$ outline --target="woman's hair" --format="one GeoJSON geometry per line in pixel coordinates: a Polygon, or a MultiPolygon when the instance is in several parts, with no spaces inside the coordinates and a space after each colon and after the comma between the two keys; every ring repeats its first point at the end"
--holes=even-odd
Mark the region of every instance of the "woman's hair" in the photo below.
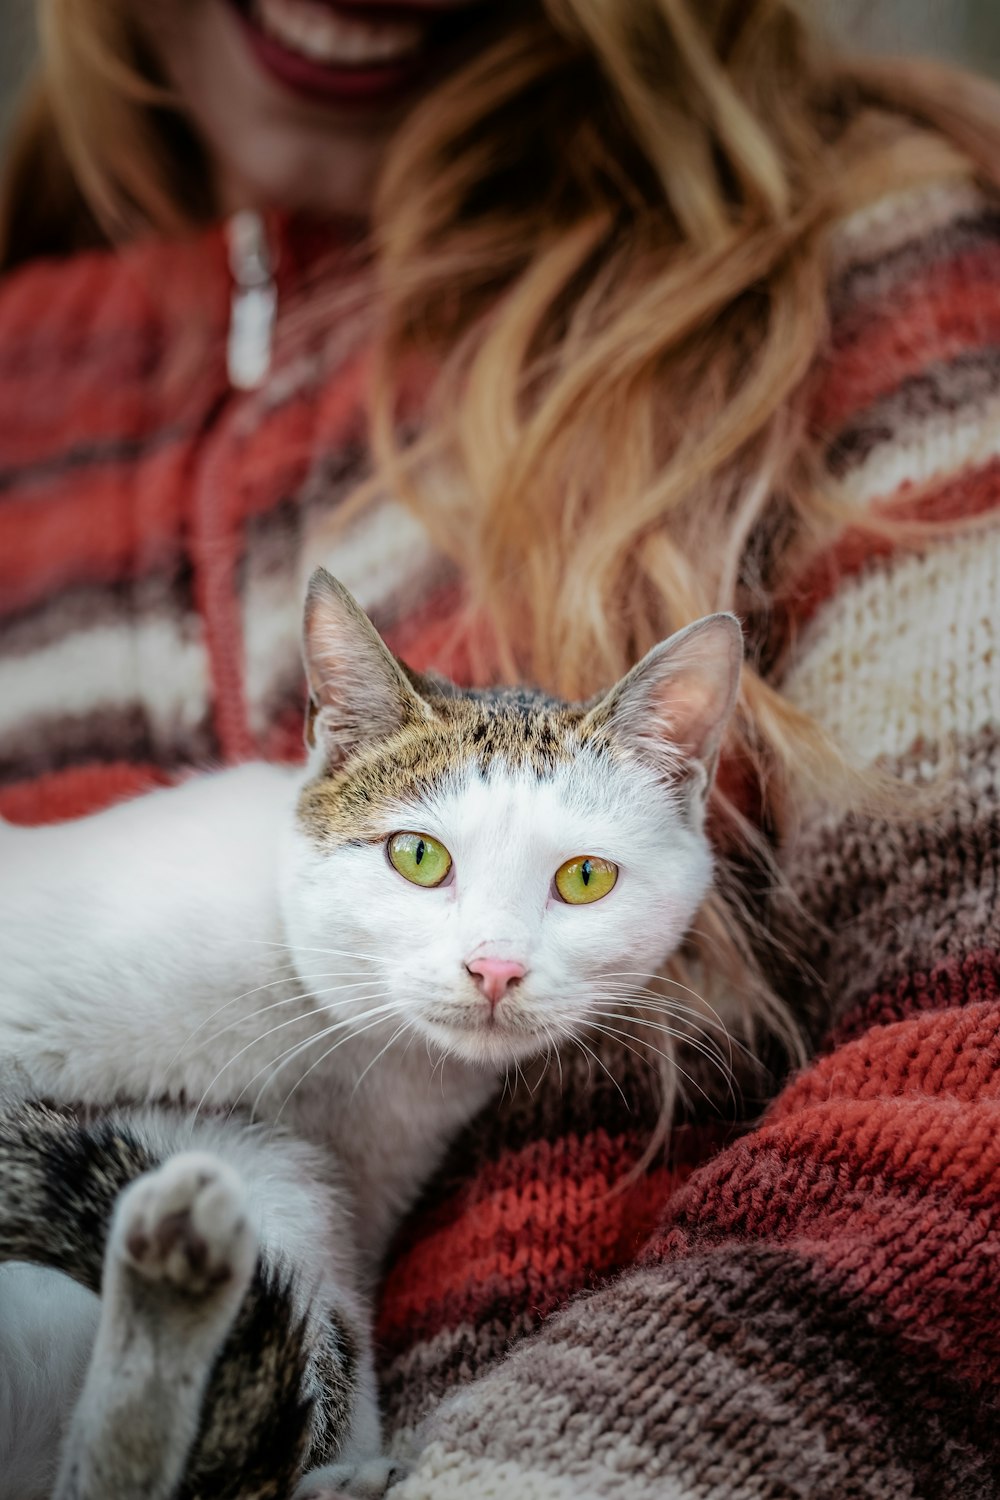
{"type": "Polygon", "coordinates": [[[0,195],[0,271],[40,255],[57,254],[126,239],[151,228],[162,234],[181,233],[213,215],[209,174],[201,147],[161,74],[137,20],[140,8],[133,0],[38,0],[37,11],[42,57],[41,73],[28,91],[8,142],[0,195]]]}
{"type": "MultiPolygon", "coordinates": [[[[571,697],[587,695],[614,678],[659,638],[707,611],[730,608],[752,623],[753,649],[728,764],[756,788],[767,828],[780,821],[794,781],[857,798],[872,793],[819,730],[766,680],[768,615],[803,551],[820,544],[838,518],[838,500],[812,456],[807,425],[810,378],[827,335],[827,238],[838,218],[889,190],[959,172],[1000,178],[1000,105],[990,85],[934,64],[848,59],[817,37],[796,0],[538,0],[497,42],[423,101],[398,134],[379,185],[373,232],[379,334],[373,402],[375,485],[404,497],[467,578],[476,639],[488,641],[492,667],[571,697]],[[418,437],[408,440],[402,388],[413,369],[436,372],[418,437]]],[[[211,211],[199,149],[142,46],[134,0],[41,0],[46,58],[40,93],[24,119],[0,221],[7,262],[31,252],[14,228],[25,211],[24,163],[60,147],[65,161],[33,248],[69,247],[86,207],[89,235],[129,236],[146,224],[170,232],[211,211]]],[[[724,892],[703,915],[699,973],[766,987],[755,968],[745,915],[724,892]]],[[[716,816],[752,841],[748,823],[720,787],[716,816]]]]}

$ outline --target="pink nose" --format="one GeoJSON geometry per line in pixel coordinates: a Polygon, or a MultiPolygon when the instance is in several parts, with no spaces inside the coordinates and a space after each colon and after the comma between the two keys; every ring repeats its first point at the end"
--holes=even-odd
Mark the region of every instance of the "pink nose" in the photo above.
{"type": "Polygon", "coordinates": [[[515,961],[495,958],[481,958],[473,961],[466,966],[469,972],[476,977],[484,994],[492,1005],[496,1005],[505,994],[510,984],[523,978],[526,971],[523,965],[515,961]]]}

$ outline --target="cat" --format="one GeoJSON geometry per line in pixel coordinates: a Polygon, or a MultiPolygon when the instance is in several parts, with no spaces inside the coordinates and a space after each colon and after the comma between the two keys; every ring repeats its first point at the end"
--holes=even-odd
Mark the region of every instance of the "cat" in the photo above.
{"type": "Polygon", "coordinates": [[[487,1103],[509,1067],[582,1031],[613,975],[654,973],[679,944],[713,879],[704,812],[724,730],[737,695],[743,637],[732,615],[707,616],[656,647],[603,698],[571,706],[528,690],[471,691],[413,672],[395,658],[347,590],[321,569],[309,583],[303,635],[309,698],[305,770],[256,763],[200,777],[72,823],[34,829],[0,826],[0,1261],[0,1457],[0,1500],[182,1500],[382,1493],[394,1472],[382,1454],[371,1348],[371,1302],[386,1243],[456,1135],[487,1103]]]}

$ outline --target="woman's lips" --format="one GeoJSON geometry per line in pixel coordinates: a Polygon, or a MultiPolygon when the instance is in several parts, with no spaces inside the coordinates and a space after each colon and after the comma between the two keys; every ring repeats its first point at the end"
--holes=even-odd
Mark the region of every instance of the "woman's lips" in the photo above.
{"type": "Polygon", "coordinates": [[[331,102],[382,102],[406,92],[437,59],[442,48],[466,28],[468,7],[397,4],[393,6],[370,5],[360,8],[328,4],[321,0],[231,0],[242,24],[246,40],[260,66],[284,86],[308,98],[331,102]]]}

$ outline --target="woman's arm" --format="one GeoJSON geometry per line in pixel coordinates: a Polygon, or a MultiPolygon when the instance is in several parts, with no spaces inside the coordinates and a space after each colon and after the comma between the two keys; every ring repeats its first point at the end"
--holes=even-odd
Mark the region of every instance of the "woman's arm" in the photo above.
{"type": "MultiPolygon", "coordinates": [[[[882,763],[912,781],[944,769],[939,815],[896,822],[805,807],[801,834],[785,856],[787,875],[808,914],[802,930],[827,1019],[819,1060],[786,1087],[755,1131],[700,1166],[677,1192],[663,1179],[664,1217],[640,1258],[616,1281],[572,1303],[476,1383],[442,1402],[425,1427],[423,1453],[399,1500],[515,1494],[527,1500],[618,1500],[926,1495],[964,1500],[995,1495],[1000,1465],[1000,616],[1000,527],[996,520],[912,550],[847,534],[796,591],[795,655],[783,688],[864,764],[882,763]]],[[[830,454],[846,498],[861,506],[892,498],[928,517],[979,517],[1000,507],[1000,235],[994,213],[973,217],[967,201],[951,235],[931,194],[934,235],[919,239],[920,205],[877,221],[882,259],[855,258],[837,289],[839,315],[817,422],[838,435],[830,454]]],[[[522,1278],[526,1318],[576,1255],[610,1258],[594,1232],[610,1219],[608,1123],[560,1098],[558,1111],[455,1194],[390,1280],[387,1326],[401,1307],[426,1332],[387,1372],[389,1391],[404,1390],[409,1365],[449,1378],[436,1347],[484,1364],[522,1278]],[[422,1304],[421,1268],[431,1248],[448,1296],[422,1304]]]]}

